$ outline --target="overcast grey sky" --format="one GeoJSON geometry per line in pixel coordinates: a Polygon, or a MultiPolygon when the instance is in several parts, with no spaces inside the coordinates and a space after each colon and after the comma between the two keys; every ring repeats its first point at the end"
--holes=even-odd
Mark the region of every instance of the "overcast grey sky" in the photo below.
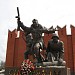
{"type": "Polygon", "coordinates": [[[30,26],[32,22],[32,18],[33,20],[34,18],[38,19],[39,23],[48,28],[53,25],[55,28],[58,24],[60,27],[64,27],[62,26],[67,25],[68,31],[69,34],[70,32],[70,24],[73,24],[75,27],[75,0],[0,0],[0,61],[3,60],[5,60],[6,54],[7,43],[8,29],[12,30],[11,31],[17,27],[17,24],[15,16],[17,16],[17,11],[16,7],[19,7],[21,20],[24,24],[24,25],[29,26],[30,26]]]}

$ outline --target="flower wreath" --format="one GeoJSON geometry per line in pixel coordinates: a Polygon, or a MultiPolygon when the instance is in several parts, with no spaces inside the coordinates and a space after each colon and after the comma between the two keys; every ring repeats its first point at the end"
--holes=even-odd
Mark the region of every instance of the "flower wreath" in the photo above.
{"type": "Polygon", "coordinates": [[[23,75],[28,75],[34,70],[34,66],[32,62],[28,59],[26,60],[24,60],[21,65],[20,68],[20,74],[23,75]]]}

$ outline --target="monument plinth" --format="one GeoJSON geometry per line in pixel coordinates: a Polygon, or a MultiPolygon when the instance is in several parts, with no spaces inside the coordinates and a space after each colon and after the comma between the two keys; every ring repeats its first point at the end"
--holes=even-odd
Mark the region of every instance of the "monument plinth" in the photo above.
{"type": "Polygon", "coordinates": [[[41,67],[36,68],[33,74],[34,75],[70,75],[70,69],[65,67],[66,66],[48,66],[50,67],[45,67],[39,68],[41,67]]]}

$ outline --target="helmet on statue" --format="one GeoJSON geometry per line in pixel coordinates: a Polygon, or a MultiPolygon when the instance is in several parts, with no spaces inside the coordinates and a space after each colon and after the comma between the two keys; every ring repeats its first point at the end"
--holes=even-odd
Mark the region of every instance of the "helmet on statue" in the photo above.
{"type": "Polygon", "coordinates": [[[55,33],[52,34],[52,40],[54,38],[58,38],[59,40],[59,36],[55,33]]]}
{"type": "Polygon", "coordinates": [[[33,19],[32,22],[34,23],[38,23],[38,20],[37,19],[33,19]]]}

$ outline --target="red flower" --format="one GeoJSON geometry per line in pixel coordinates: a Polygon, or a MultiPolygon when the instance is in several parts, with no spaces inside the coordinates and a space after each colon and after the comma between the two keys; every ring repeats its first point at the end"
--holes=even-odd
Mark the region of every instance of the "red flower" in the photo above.
{"type": "Polygon", "coordinates": [[[27,75],[35,69],[34,65],[33,64],[29,59],[25,60],[24,60],[21,65],[20,70],[21,75],[27,75]]]}

